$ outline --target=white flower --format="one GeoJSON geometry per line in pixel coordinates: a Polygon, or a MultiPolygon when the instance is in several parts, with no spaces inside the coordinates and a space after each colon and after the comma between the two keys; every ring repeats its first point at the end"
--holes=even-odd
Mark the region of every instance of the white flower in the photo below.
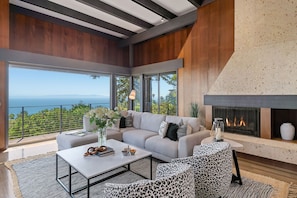
{"type": "Polygon", "coordinates": [[[115,110],[112,110],[108,108],[104,107],[98,107],[100,108],[92,109],[84,115],[89,118],[90,118],[90,123],[95,122],[98,128],[104,128],[112,126],[120,117],[120,114],[117,107],[115,110]]]}

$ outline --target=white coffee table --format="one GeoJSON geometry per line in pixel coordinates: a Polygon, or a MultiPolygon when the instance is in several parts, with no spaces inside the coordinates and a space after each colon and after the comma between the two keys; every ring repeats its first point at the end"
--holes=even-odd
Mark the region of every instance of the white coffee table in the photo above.
{"type": "MultiPolygon", "coordinates": [[[[226,139],[224,139],[224,142],[228,142],[230,145],[232,149],[233,159],[236,171],[236,176],[234,173],[232,176],[232,182],[237,182],[237,180],[239,184],[242,185],[242,181],[240,173],[240,171],[237,158],[236,151],[235,149],[242,148],[243,146],[243,145],[239,143],[232,140],[226,139]]],[[[201,145],[214,142],[214,137],[207,137],[201,141],[201,145]]]]}
{"type": "MultiPolygon", "coordinates": [[[[109,139],[107,142],[107,146],[113,148],[115,152],[114,154],[102,157],[95,155],[85,157],[84,154],[90,146],[96,147],[98,143],[89,144],[81,146],[63,150],[56,153],[56,179],[69,194],[72,198],[75,193],[84,189],[87,189],[87,197],[91,196],[90,195],[90,187],[107,179],[112,177],[112,176],[96,182],[90,184],[90,180],[96,177],[121,167],[125,167],[125,171],[121,172],[131,171],[130,168],[130,164],[139,160],[149,157],[150,159],[150,179],[152,179],[152,153],[142,149],[131,146],[129,147],[137,149],[135,155],[123,156],[121,151],[129,145],[113,139],[109,139]],[[71,184],[71,178],[73,174],[72,168],[82,175],[87,181],[86,185],[78,189],[73,190],[71,184]],[[59,172],[58,159],[59,157],[63,159],[69,166],[69,170],[68,174],[63,176],[59,176],[59,172]],[[60,180],[65,177],[69,177],[69,183],[68,187],[60,180]]],[[[119,173],[114,174],[119,176],[119,173]]]]}

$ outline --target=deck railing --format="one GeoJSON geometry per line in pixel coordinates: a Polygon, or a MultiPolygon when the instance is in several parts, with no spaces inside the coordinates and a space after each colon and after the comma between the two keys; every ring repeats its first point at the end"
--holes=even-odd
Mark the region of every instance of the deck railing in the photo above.
{"type": "Polygon", "coordinates": [[[9,112],[18,112],[9,114],[9,128],[8,132],[9,136],[9,139],[20,139],[19,141],[26,137],[30,137],[34,136],[54,133],[72,130],[79,129],[83,129],[83,115],[91,109],[100,106],[109,107],[110,103],[95,103],[91,104],[78,104],[56,105],[34,106],[9,107],[9,112]],[[37,113],[27,113],[29,112],[35,112],[37,113]],[[38,111],[36,112],[36,108],[38,111]]]}

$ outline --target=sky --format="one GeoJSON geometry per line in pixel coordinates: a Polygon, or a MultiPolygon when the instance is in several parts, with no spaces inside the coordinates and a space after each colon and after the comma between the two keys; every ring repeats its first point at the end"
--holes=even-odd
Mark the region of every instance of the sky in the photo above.
{"type": "Polygon", "coordinates": [[[25,68],[9,67],[9,97],[18,97],[31,96],[29,97],[47,96],[54,95],[52,96],[62,95],[60,96],[71,95],[91,95],[110,96],[110,80],[109,76],[102,76],[99,78],[93,79],[90,75],[65,72],[59,72],[42,70],[26,69],[25,68]]]}

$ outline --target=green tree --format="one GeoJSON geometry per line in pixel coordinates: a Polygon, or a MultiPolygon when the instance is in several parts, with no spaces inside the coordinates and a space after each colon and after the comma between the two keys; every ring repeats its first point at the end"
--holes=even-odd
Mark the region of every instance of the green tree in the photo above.
{"type": "Polygon", "coordinates": [[[15,116],[12,113],[9,117],[9,139],[21,138],[23,132],[25,137],[34,136],[44,134],[55,133],[60,131],[60,126],[62,129],[62,131],[65,131],[82,128],[83,116],[86,112],[90,110],[90,106],[85,104],[80,103],[73,106],[68,110],[64,108],[45,109],[37,113],[29,115],[26,111],[15,116]]]}
{"type": "Polygon", "coordinates": [[[129,105],[128,104],[128,96],[130,92],[130,78],[126,76],[120,76],[116,78],[116,96],[117,104],[116,106],[123,110],[127,110],[129,105]]]}

